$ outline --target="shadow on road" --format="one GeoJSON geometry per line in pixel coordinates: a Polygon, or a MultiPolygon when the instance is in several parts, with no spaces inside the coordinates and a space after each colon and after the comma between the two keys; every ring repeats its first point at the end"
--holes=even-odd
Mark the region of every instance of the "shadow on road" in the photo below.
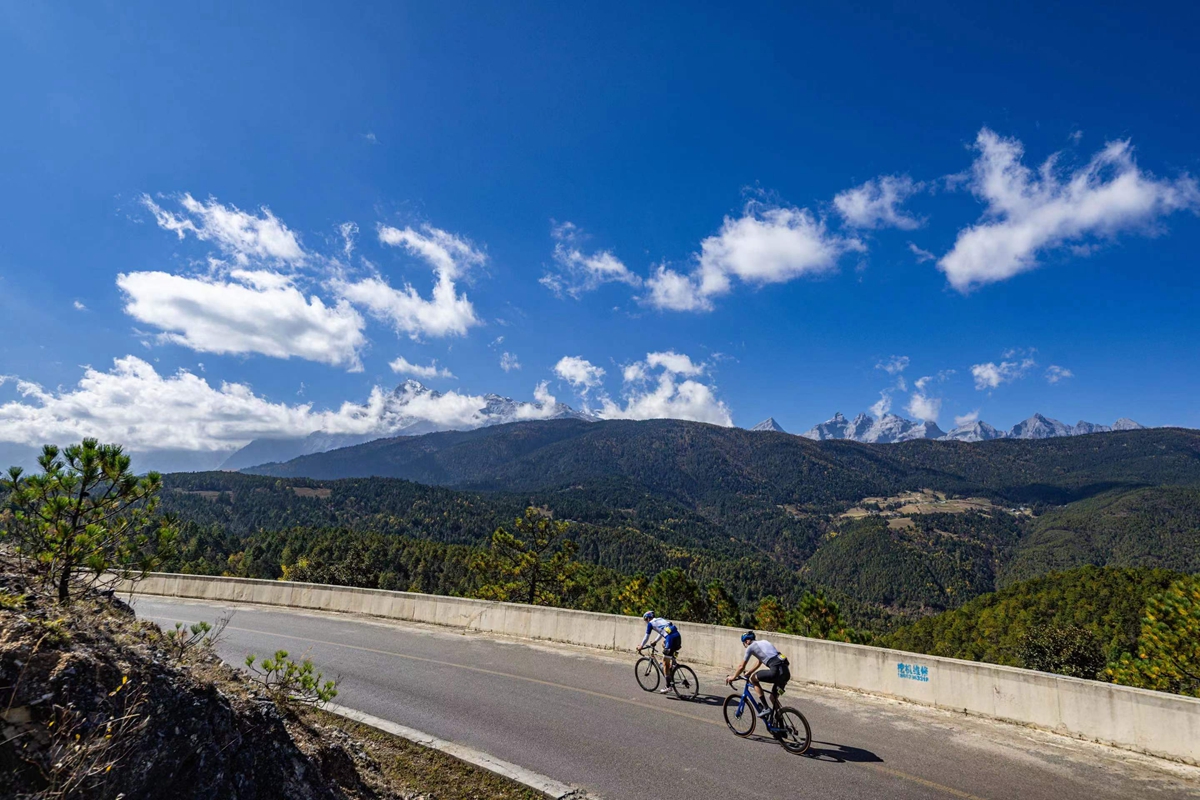
{"type": "Polygon", "coordinates": [[[687,699],[682,698],[672,695],[669,698],[678,702],[685,702],[691,704],[705,705],[709,706],[720,707],[724,702],[726,695],[697,694],[695,697],[687,699]]]}
{"type": "MultiPolygon", "coordinates": [[[[883,759],[869,750],[838,744],[813,740],[811,747],[801,756],[815,760],[834,763],[882,763],[883,759]]],[[[755,734],[745,738],[745,741],[761,744],[769,744],[775,747],[779,746],[778,742],[772,737],[755,734]]]]}

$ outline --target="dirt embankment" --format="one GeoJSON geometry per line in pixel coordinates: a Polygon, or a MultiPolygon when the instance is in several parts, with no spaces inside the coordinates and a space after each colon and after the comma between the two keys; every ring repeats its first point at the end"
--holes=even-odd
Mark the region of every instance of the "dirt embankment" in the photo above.
{"type": "Polygon", "coordinates": [[[368,736],[343,720],[300,707],[282,707],[202,645],[180,654],[155,624],[138,620],[120,600],[92,594],[63,607],[36,592],[21,575],[0,573],[0,798],[177,798],[181,800],[253,800],[263,799],[535,797],[529,790],[441,755],[386,736],[368,736]]]}

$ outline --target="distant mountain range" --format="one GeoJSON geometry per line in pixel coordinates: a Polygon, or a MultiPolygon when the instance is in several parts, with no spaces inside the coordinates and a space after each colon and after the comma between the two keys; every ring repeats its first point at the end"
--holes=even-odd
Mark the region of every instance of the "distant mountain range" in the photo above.
{"type": "MultiPolygon", "coordinates": [[[[1007,431],[1002,431],[983,421],[977,420],[961,425],[946,433],[933,422],[920,421],[916,422],[889,413],[878,419],[864,413],[849,421],[839,412],[830,419],[815,426],[800,436],[817,441],[834,440],[848,440],[867,443],[892,443],[920,439],[951,440],[969,442],[987,441],[997,439],[1045,439],[1113,431],[1144,429],[1142,425],[1128,418],[1120,418],[1111,426],[1081,421],[1072,426],[1036,413],[1007,431]]],[[[777,426],[773,428],[763,428],[761,423],[753,430],[783,430],[777,426]]]]}
{"type": "Polygon", "coordinates": [[[262,464],[284,462],[301,456],[327,452],[384,438],[418,435],[446,430],[469,430],[520,421],[558,419],[596,420],[595,416],[574,409],[563,403],[530,403],[494,394],[483,395],[484,405],[466,416],[442,421],[431,419],[431,411],[443,395],[414,380],[407,380],[387,396],[382,417],[386,422],[385,426],[363,434],[341,434],[318,431],[302,437],[255,439],[228,457],[219,468],[225,470],[237,470],[262,464]]]}

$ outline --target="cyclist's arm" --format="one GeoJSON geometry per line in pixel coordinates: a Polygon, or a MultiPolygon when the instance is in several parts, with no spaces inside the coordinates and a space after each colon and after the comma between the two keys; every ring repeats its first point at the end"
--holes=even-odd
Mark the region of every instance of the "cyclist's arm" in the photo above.
{"type": "Polygon", "coordinates": [[[756,656],[748,655],[744,660],[734,675],[730,676],[728,680],[731,681],[740,677],[744,674],[749,674],[757,669],[762,662],[756,656]],[[752,657],[757,661],[755,668],[749,670],[746,669],[752,657]]]}
{"type": "MultiPolygon", "coordinates": [[[[650,624],[647,624],[646,632],[642,641],[637,649],[643,649],[650,641],[652,633],[657,633],[650,624]]],[[[662,637],[660,633],[654,641],[656,644],[662,637]]]]}

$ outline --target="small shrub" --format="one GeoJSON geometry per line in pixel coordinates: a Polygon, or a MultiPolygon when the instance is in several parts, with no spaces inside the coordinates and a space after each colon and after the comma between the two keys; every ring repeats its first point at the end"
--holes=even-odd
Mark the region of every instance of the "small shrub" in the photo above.
{"type": "Polygon", "coordinates": [[[313,664],[308,659],[298,662],[290,659],[287,651],[281,650],[274,653],[274,658],[259,660],[253,653],[247,656],[245,663],[253,680],[264,688],[271,697],[282,704],[295,703],[319,707],[331,701],[337,694],[337,680],[323,680],[323,674],[315,671],[313,664]]]}
{"type": "Polygon", "coordinates": [[[231,615],[226,615],[217,619],[215,625],[204,621],[197,622],[186,628],[182,622],[177,622],[174,629],[166,634],[168,650],[175,661],[182,661],[189,653],[198,648],[211,649],[218,642],[230,620],[231,615]]]}

